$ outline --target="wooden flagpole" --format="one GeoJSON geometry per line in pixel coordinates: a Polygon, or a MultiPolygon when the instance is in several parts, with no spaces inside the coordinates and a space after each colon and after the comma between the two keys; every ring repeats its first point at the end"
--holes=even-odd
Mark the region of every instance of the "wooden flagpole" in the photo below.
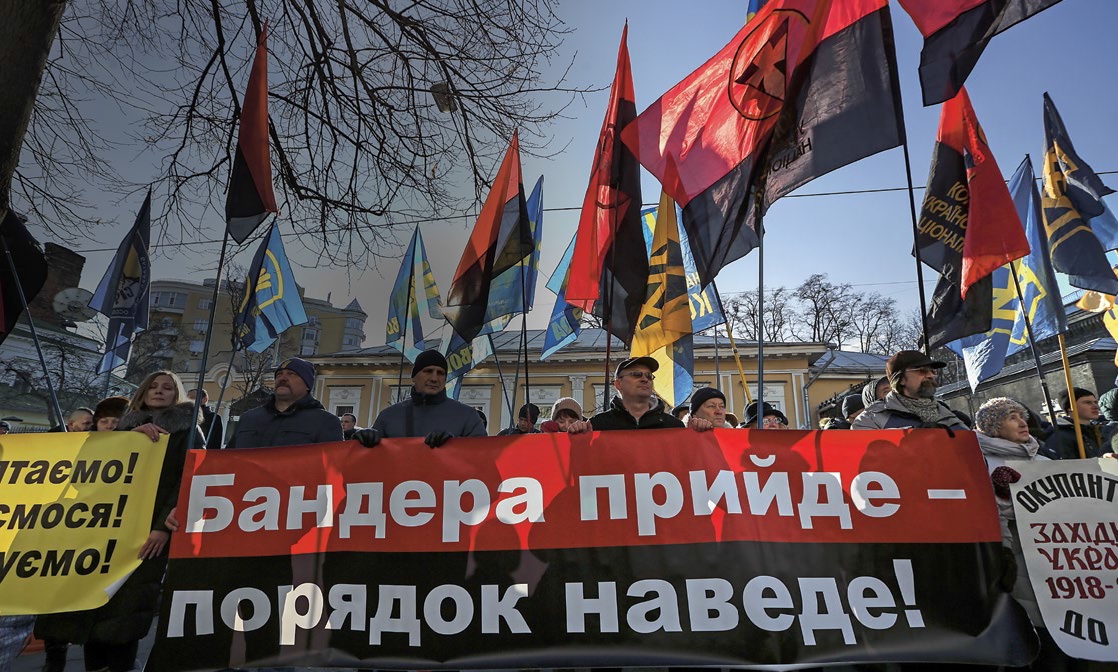
{"type": "Polygon", "coordinates": [[[1085,452],[1076,397],[1074,393],[1074,388],[1072,383],[1069,362],[1067,356],[1065,342],[1063,332],[1057,335],[1065,378],[1065,382],[1068,393],[1070,412],[1073,422],[1079,457],[1081,459],[1085,459],[1085,452]]]}

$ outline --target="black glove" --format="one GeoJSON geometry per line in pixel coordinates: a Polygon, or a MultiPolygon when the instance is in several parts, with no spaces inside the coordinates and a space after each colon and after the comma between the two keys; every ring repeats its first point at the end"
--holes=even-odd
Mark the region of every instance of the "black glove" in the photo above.
{"type": "Polygon", "coordinates": [[[381,434],[376,428],[365,428],[356,430],[351,439],[358,441],[363,447],[372,447],[377,445],[381,439],[381,434]]]}
{"type": "Polygon", "coordinates": [[[453,438],[451,434],[446,432],[439,431],[428,434],[424,439],[425,444],[431,448],[436,448],[441,446],[451,438],[453,438]]]}

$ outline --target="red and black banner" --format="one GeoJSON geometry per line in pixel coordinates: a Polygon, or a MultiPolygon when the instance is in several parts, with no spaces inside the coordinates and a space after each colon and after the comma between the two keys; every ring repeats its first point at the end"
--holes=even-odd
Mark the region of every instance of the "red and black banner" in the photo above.
{"type": "Polygon", "coordinates": [[[751,251],[758,243],[757,221],[775,200],[808,182],[845,165],[900,144],[904,136],[891,23],[886,0],[771,0],[710,60],[662,96],[622,132],[622,138],[680,206],[702,285],[711,282],[721,268],[751,251]],[[679,178],[668,175],[675,168],[679,178]]]}
{"type": "Polygon", "coordinates": [[[188,457],[164,593],[152,669],[174,671],[281,665],[429,669],[625,666],[737,666],[867,661],[931,661],[1021,665],[1033,658],[1037,642],[1024,613],[1002,589],[1006,579],[996,508],[984,463],[972,433],[934,430],[837,432],[719,430],[702,434],[682,429],[575,436],[556,434],[454,440],[433,451],[417,439],[386,440],[369,450],[354,442],[238,451],[194,451],[188,457]]]}
{"type": "Polygon", "coordinates": [[[485,324],[491,284],[496,277],[520,263],[533,252],[534,241],[528,215],[522,179],[518,139],[518,134],[514,131],[508,148],[465,248],[447,295],[443,313],[455,331],[466,343],[470,343],[481,331],[485,324]]]}
{"type": "Polygon", "coordinates": [[[273,190],[270,160],[269,131],[267,104],[267,50],[266,46],[267,28],[266,24],[258,37],[257,47],[242,106],[237,146],[229,183],[226,205],[227,233],[239,244],[244,242],[269,213],[278,212],[273,190]]]}
{"type": "Polygon", "coordinates": [[[27,229],[25,218],[8,207],[0,226],[0,235],[10,255],[0,249],[0,343],[14,330],[17,322],[24,311],[24,299],[29,305],[39,293],[47,279],[47,265],[43,247],[27,229]]]}
{"type": "Polygon", "coordinates": [[[925,39],[919,67],[924,106],[933,105],[954,97],[962,87],[990,40],[999,33],[1057,3],[1061,0],[899,0],[900,4],[911,17],[925,39]]]}
{"type": "Polygon", "coordinates": [[[646,294],[649,270],[641,219],[640,164],[630,147],[620,141],[620,131],[637,118],[634,87],[627,44],[627,23],[619,46],[615,75],[578,224],[564,298],[570,305],[602,318],[609,331],[629,347],[646,294]]]}

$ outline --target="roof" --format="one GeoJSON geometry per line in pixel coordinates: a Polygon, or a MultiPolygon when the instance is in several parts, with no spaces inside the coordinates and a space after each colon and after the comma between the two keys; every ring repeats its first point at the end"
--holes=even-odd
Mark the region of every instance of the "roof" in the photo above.
{"type": "MultiPolygon", "coordinates": [[[[1112,337],[1101,337],[1068,346],[1066,356],[1070,359],[1080,354],[1097,351],[1113,354],[1118,347],[1118,343],[1112,337]]],[[[1004,368],[997,374],[981,382],[979,388],[992,386],[1001,381],[1036,369],[1035,359],[1028,358],[1004,368]]],[[[964,378],[960,380],[940,387],[938,391],[940,395],[946,395],[965,390],[969,390],[970,385],[968,379],[964,378]]],[[[1049,364],[1061,364],[1061,355],[1058,350],[1042,354],[1040,358],[1042,367],[1047,368],[1049,364]]]]}
{"type": "MultiPolygon", "coordinates": [[[[553,355],[554,360],[577,360],[589,355],[598,356],[606,351],[606,331],[599,328],[583,328],[574,342],[569,344],[553,355]]],[[[377,345],[354,350],[323,354],[306,358],[311,361],[328,360],[332,363],[347,359],[354,360],[375,357],[399,357],[400,352],[391,346],[377,345]]],[[[516,353],[521,349],[522,337],[520,330],[506,330],[492,335],[494,349],[499,353],[516,353]]],[[[826,345],[815,343],[775,343],[765,342],[765,346],[782,346],[802,349],[809,357],[809,361],[825,350],[826,345]]],[[[546,331],[542,329],[528,329],[527,336],[529,351],[542,352],[546,331]]],[[[707,349],[712,355],[716,345],[716,338],[695,333],[693,340],[696,353],[707,349]]],[[[618,353],[627,351],[622,341],[615,336],[611,336],[610,349],[618,353]]],[[[724,356],[731,356],[731,351],[726,338],[718,338],[717,345],[724,356]]],[[[425,339],[427,349],[440,349],[442,344],[438,337],[425,339]]],[[[757,347],[756,341],[737,341],[738,350],[757,347]]]]}
{"type": "Polygon", "coordinates": [[[841,350],[830,350],[813,364],[813,368],[820,369],[826,367],[827,372],[841,372],[874,375],[883,373],[888,356],[884,355],[841,350]]]}

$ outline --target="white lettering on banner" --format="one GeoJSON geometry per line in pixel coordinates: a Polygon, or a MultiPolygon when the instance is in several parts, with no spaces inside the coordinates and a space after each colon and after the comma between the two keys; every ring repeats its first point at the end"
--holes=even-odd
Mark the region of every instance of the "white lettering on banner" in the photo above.
{"type": "Polygon", "coordinates": [[[339,630],[344,628],[346,622],[350,622],[350,629],[356,631],[364,631],[366,622],[367,604],[367,587],[362,584],[334,584],[330,589],[328,600],[331,612],[327,619],[326,628],[330,630],[339,630]]]}
{"type": "MultiPolygon", "coordinates": [[[[344,509],[337,511],[334,485],[322,484],[292,486],[286,491],[260,485],[244,492],[239,501],[220,494],[218,489],[235,485],[235,474],[196,475],[191,481],[185,528],[188,533],[221,532],[235,521],[240,531],[248,533],[338,527],[338,539],[351,539],[358,527],[371,527],[373,539],[386,539],[389,523],[412,529],[438,521],[442,543],[460,543],[464,529],[492,520],[508,525],[544,522],[545,495],[542,483],[531,477],[509,477],[492,487],[478,479],[443,481],[440,488],[421,480],[405,480],[388,489],[383,482],[358,482],[345,484],[344,509]]],[[[900,510],[901,489],[889,475],[874,471],[855,474],[849,484],[849,503],[846,499],[841,474],[834,472],[766,472],[721,470],[714,472],[688,471],[686,484],[672,471],[582,475],[578,479],[581,521],[631,520],[639,537],[657,535],[659,522],[684,516],[707,517],[719,508],[727,515],[776,516],[796,518],[803,530],[814,529],[819,518],[834,518],[841,529],[853,529],[851,509],[869,518],[891,517],[900,510]],[[790,485],[793,478],[803,482],[803,495],[795,502],[790,485]]],[[[33,515],[21,510],[13,515],[6,505],[0,505],[0,528],[10,515],[13,524],[26,525],[33,515]]],[[[87,525],[84,508],[73,515],[76,525],[87,525]]],[[[103,523],[110,510],[106,508],[91,519],[103,523]]],[[[48,522],[63,521],[61,507],[48,522]]]]}
{"type": "Polygon", "coordinates": [[[667,581],[656,579],[647,579],[634,582],[629,588],[626,594],[630,597],[650,597],[647,601],[638,603],[629,608],[626,614],[626,622],[630,629],[638,633],[645,634],[658,631],[673,632],[682,632],[677,594],[672,584],[667,581]]]}
{"type": "Polygon", "coordinates": [[[213,610],[214,596],[212,590],[199,590],[197,591],[174,591],[171,603],[167,637],[172,638],[180,638],[186,636],[185,627],[188,618],[187,613],[187,606],[194,606],[194,634],[200,636],[214,634],[214,617],[213,610]]]}
{"type": "Polygon", "coordinates": [[[297,586],[287,585],[278,587],[278,603],[283,606],[280,611],[280,645],[294,645],[296,628],[307,630],[316,627],[321,620],[324,608],[322,589],[314,583],[302,583],[297,586]],[[301,602],[304,606],[303,610],[298,609],[301,602]]]}
{"type": "Polygon", "coordinates": [[[409,646],[417,648],[420,644],[420,621],[417,614],[417,590],[415,586],[381,585],[379,589],[379,598],[376,612],[369,620],[369,644],[374,645],[381,645],[383,633],[407,633],[409,646]],[[399,604],[399,616],[393,616],[396,604],[399,604]]]}
{"type": "MultiPolygon", "coordinates": [[[[787,632],[798,622],[803,644],[817,646],[817,632],[836,631],[847,645],[857,644],[854,620],[871,630],[883,630],[897,626],[902,610],[909,628],[924,628],[923,617],[914,600],[911,560],[901,559],[893,562],[900,600],[884,579],[869,576],[855,577],[847,583],[845,592],[834,577],[798,577],[794,586],[801,599],[795,599],[792,588],[778,577],[762,575],[750,579],[738,594],[731,581],[716,577],[686,579],[683,594],[671,583],[657,579],[643,579],[630,584],[625,595],[634,598],[648,598],[628,605],[624,620],[631,631],[643,634],[660,631],[671,632],[682,631],[680,613],[688,614],[687,632],[729,631],[740,627],[743,613],[749,624],[768,632],[787,632]],[[802,605],[796,614],[796,604],[802,605]]],[[[616,582],[597,582],[597,597],[587,597],[589,585],[567,582],[565,586],[567,633],[617,632],[620,610],[616,582]],[[588,615],[596,616],[599,628],[595,631],[588,628],[588,615]]]]}
{"type": "Polygon", "coordinates": [[[269,619],[271,615],[271,605],[266,594],[262,590],[246,587],[234,590],[225,596],[221,603],[220,614],[223,622],[228,628],[240,632],[248,632],[261,628],[269,619]],[[246,619],[243,615],[242,603],[249,604],[251,615],[246,619]]]}
{"type": "Polygon", "coordinates": [[[487,634],[498,634],[501,630],[500,623],[504,620],[510,632],[518,634],[525,634],[531,631],[524,618],[516,608],[517,602],[528,595],[528,584],[520,583],[509,586],[505,591],[504,595],[500,595],[500,587],[495,585],[483,585],[481,589],[481,599],[482,633],[487,634]]]}

